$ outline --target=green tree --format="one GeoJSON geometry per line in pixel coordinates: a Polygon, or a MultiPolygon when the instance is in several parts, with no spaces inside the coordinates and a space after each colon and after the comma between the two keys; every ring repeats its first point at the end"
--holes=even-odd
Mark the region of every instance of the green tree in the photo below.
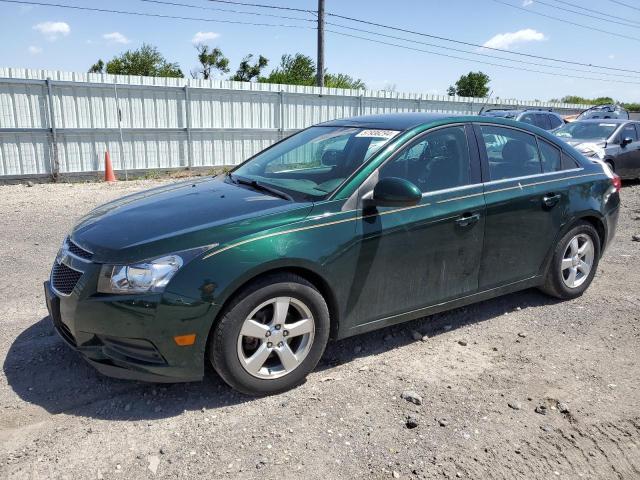
{"type": "Polygon", "coordinates": [[[177,63],[168,62],[156,47],[144,43],[139,49],[126,51],[122,54],[111,59],[105,66],[104,62],[100,60],[89,69],[89,73],[106,73],[110,74],[182,78],[184,76],[177,63]]]}
{"type": "Polygon", "coordinates": [[[88,71],[88,73],[104,73],[104,69],[105,65],[103,60],[99,59],[94,65],[92,65],[88,71]]]}
{"type": "Polygon", "coordinates": [[[328,87],[334,88],[353,89],[362,90],[366,88],[365,83],[360,79],[356,79],[346,74],[331,74],[327,73],[325,76],[325,86],[328,87]]]}
{"type": "Polygon", "coordinates": [[[553,99],[553,101],[564,103],[587,104],[592,105],[596,105],[611,104],[616,103],[615,100],[610,97],[600,97],[592,99],[587,98],[575,95],[567,95],[559,99],[553,99]]]}
{"type": "Polygon", "coordinates": [[[229,59],[225,57],[221,50],[218,48],[211,48],[204,44],[200,44],[196,46],[198,54],[198,59],[200,63],[200,67],[198,69],[191,72],[193,78],[197,78],[210,79],[216,70],[222,73],[229,73],[229,59]]]}
{"type": "Polygon", "coordinates": [[[258,58],[257,62],[251,63],[253,56],[254,55],[250,54],[243,58],[235,74],[231,78],[232,81],[240,81],[249,82],[253,79],[259,77],[262,70],[264,68],[268,65],[268,59],[261,55],[258,58]]]}
{"type": "MultiPolygon", "coordinates": [[[[312,86],[316,84],[316,65],[312,58],[300,53],[294,55],[286,54],[282,56],[280,64],[266,77],[260,77],[259,81],[265,83],[271,83],[312,86]]],[[[336,74],[332,74],[325,71],[325,86],[333,88],[358,89],[363,89],[367,87],[361,79],[355,79],[349,75],[340,73],[336,74]]]]}
{"type": "Polygon", "coordinates": [[[260,77],[259,81],[265,83],[273,83],[295,85],[305,85],[310,86],[315,84],[315,75],[316,67],[311,57],[298,53],[294,55],[286,54],[281,57],[280,65],[273,70],[267,77],[260,77]]]}
{"type": "Polygon", "coordinates": [[[489,92],[490,77],[483,72],[477,71],[479,72],[470,72],[466,75],[462,75],[455,84],[455,87],[451,85],[448,89],[448,95],[455,95],[467,97],[475,97],[479,98],[486,97],[489,92]]]}

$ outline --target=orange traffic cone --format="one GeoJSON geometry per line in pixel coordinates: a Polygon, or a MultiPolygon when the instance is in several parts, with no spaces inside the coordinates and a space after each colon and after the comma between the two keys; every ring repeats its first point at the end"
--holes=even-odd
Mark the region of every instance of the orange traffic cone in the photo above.
{"type": "Polygon", "coordinates": [[[117,181],[117,179],[113,170],[111,161],[109,151],[105,151],[105,181],[108,182],[113,182],[117,181]]]}

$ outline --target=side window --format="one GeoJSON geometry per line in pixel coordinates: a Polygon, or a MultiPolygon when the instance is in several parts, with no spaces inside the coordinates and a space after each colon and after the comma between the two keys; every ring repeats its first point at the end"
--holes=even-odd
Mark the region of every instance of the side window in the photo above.
{"type": "Polygon", "coordinates": [[[410,145],[396,157],[381,168],[379,178],[395,177],[404,178],[412,182],[420,188],[423,193],[466,185],[470,183],[470,155],[464,126],[446,127],[427,134],[414,143],[410,145]]]}
{"type": "Polygon", "coordinates": [[[551,129],[554,129],[560,127],[563,123],[563,122],[560,118],[555,115],[549,115],[550,125],[551,123],[551,129]]]}
{"type": "Polygon", "coordinates": [[[574,169],[579,167],[579,164],[572,158],[568,155],[564,153],[562,155],[562,169],[565,170],[574,169]]]}
{"type": "Polygon", "coordinates": [[[541,159],[542,163],[542,169],[544,173],[554,172],[562,170],[561,153],[559,149],[544,140],[538,138],[538,142],[540,150],[541,159]]]}
{"type": "Polygon", "coordinates": [[[536,114],[536,126],[537,126],[545,130],[550,130],[551,128],[551,124],[549,120],[549,115],[547,114],[536,114]]]}
{"type": "Polygon", "coordinates": [[[637,135],[640,140],[640,124],[635,124],[637,135]]]}
{"type": "Polygon", "coordinates": [[[627,125],[623,126],[620,132],[619,136],[619,140],[622,141],[622,139],[627,138],[627,137],[632,138],[633,142],[638,140],[638,136],[635,127],[634,129],[634,124],[625,124],[627,125]]]}
{"type": "Polygon", "coordinates": [[[529,124],[536,125],[535,119],[535,115],[531,113],[524,113],[519,120],[520,121],[529,124]]]}
{"type": "Polygon", "coordinates": [[[533,175],[541,173],[541,166],[536,139],[534,136],[515,129],[486,125],[480,126],[489,164],[490,180],[496,180],[533,175]]]}

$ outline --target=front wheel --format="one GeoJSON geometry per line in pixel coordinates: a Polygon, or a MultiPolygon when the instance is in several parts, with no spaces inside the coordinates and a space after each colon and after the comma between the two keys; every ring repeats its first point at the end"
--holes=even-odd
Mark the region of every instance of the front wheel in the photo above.
{"type": "Polygon", "coordinates": [[[209,354],[212,365],[225,382],[240,392],[251,395],[272,394],[287,390],[303,382],[309,372],[315,368],[323,353],[328,340],[330,328],[329,312],[324,298],[312,284],[297,275],[284,274],[266,277],[250,285],[237,295],[216,326],[210,339],[209,354]]]}
{"type": "Polygon", "coordinates": [[[599,262],[601,246],[598,234],[594,227],[588,222],[580,222],[562,237],[556,248],[547,273],[545,284],[541,289],[549,295],[564,299],[575,298],[583,294],[593,279],[599,262]]]}

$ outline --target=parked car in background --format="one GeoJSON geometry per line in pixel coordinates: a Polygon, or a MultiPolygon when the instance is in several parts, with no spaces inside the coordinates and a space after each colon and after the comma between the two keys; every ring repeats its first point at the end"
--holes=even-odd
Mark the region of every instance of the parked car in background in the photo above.
{"type": "Polygon", "coordinates": [[[619,181],[600,163],[591,162],[555,136],[528,125],[499,118],[428,114],[387,114],[335,120],[306,129],[271,146],[225,175],[177,183],[125,197],[95,209],[79,222],[64,241],[44,288],[52,321],[62,338],[101,372],[121,378],[171,382],[202,379],[207,361],[235,389],[253,395],[280,392],[301,383],[317,364],[330,337],[340,339],[534,286],[562,300],[579,297],[591,284],[601,256],[613,238],[619,210],[619,181]]]}
{"type": "Polygon", "coordinates": [[[555,135],[574,147],[584,155],[605,162],[611,170],[621,177],[627,179],[640,177],[640,122],[616,119],[592,119],[569,123],[554,132],[555,135]]]}
{"type": "Polygon", "coordinates": [[[575,119],[575,121],[594,119],[614,119],[629,120],[630,118],[629,112],[622,106],[615,104],[608,104],[604,105],[596,105],[580,113],[575,119]]]}
{"type": "Polygon", "coordinates": [[[554,112],[548,110],[532,109],[519,110],[501,109],[490,109],[482,112],[481,116],[504,118],[513,120],[533,125],[548,131],[553,130],[561,126],[565,123],[562,116],[554,112]]]}

